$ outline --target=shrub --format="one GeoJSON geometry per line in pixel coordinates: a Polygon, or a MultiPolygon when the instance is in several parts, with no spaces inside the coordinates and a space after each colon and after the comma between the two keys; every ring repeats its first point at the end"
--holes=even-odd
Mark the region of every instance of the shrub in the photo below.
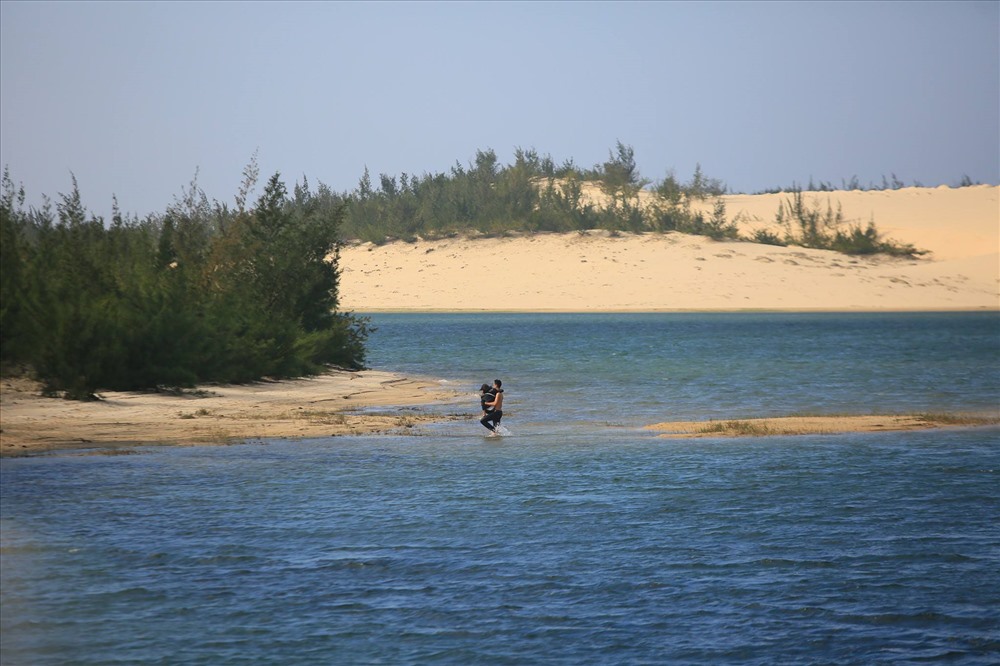
{"type": "Polygon", "coordinates": [[[195,184],[165,214],[140,221],[115,215],[110,225],[84,210],[76,186],[57,201],[57,212],[28,210],[5,172],[4,195],[0,201],[0,251],[4,282],[0,291],[4,363],[32,366],[48,392],[75,398],[91,398],[98,389],[134,390],[212,381],[241,382],[267,376],[284,377],[315,373],[329,363],[358,369],[364,365],[368,321],[337,312],[339,228],[344,215],[343,205],[322,190],[315,196],[303,185],[291,199],[277,173],[270,179],[261,197],[249,211],[245,209],[246,186],[241,191],[235,212],[220,204],[211,205],[195,184]]]}

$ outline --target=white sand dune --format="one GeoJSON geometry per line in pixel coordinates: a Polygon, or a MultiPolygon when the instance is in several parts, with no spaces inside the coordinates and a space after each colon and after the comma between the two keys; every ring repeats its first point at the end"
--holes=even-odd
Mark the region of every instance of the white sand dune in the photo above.
{"type": "MultiPolygon", "coordinates": [[[[398,241],[379,246],[368,243],[348,245],[341,253],[341,307],[353,311],[650,311],[818,310],[849,311],[995,310],[1000,308],[1000,186],[980,186],[964,188],[910,188],[881,192],[805,193],[807,205],[840,207],[846,221],[865,225],[872,219],[884,236],[931,252],[921,258],[855,257],[828,251],[740,242],[716,242],[704,237],[675,233],[615,234],[599,231],[562,234],[537,234],[485,239],[454,238],[410,243],[398,241]]],[[[737,218],[745,236],[758,228],[774,228],[775,212],[788,195],[725,196],[728,218],[737,218]]]]}

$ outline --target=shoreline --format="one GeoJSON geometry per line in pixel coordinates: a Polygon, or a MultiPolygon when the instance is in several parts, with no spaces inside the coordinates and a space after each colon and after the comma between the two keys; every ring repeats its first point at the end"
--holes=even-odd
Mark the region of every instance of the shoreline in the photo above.
{"type": "Polygon", "coordinates": [[[756,314],[828,314],[832,315],[855,314],[919,314],[923,313],[930,314],[989,313],[1000,312],[1000,303],[998,306],[915,308],[871,308],[837,309],[821,307],[817,308],[753,308],[731,309],[693,308],[632,309],[622,308],[608,308],[583,310],[575,309],[543,308],[536,309],[520,308],[488,309],[484,308],[407,308],[403,307],[383,308],[353,308],[349,314],[366,315],[389,314],[756,314]]]}
{"type": "MultiPolygon", "coordinates": [[[[3,378],[1,395],[3,422],[0,431],[0,458],[33,456],[53,453],[83,455],[119,455],[135,453],[132,446],[218,446],[272,439],[297,440],[315,438],[385,434],[404,435],[420,424],[472,418],[472,412],[436,413],[421,411],[422,407],[465,403],[470,392],[443,388],[439,380],[407,378],[394,372],[370,371],[334,371],[306,379],[264,381],[246,385],[204,386],[177,393],[104,392],[100,401],[82,402],[41,396],[38,383],[24,378],[3,378]]],[[[866,433],[1000,426],[1000,413],[976,412],[757,417],[695,421],[669,421],[640,426],[658,439],[739,438],[866,433]]]]}
{"type": "Polygon", "coordinates": [[[2,421],[0,428],[0,458],[33,455],[52,451],[111,450],[140,445],[214,445],[273,438],[302,439],[306,438],[406,432],[417,424],[454,419],[459,415],[421,411],[423,407],[448,405],[468,398],[463,392],[445,387],[431,379],[416,379],[385,371],[346,371],[338,370],[307,378],[277,381],[264,381],[243,385],[209,385],[178,392],[101,392],[99,401],[82,402],[41,396],[39,383],[25,378],[4,377],[0,386],[2,421]]]}

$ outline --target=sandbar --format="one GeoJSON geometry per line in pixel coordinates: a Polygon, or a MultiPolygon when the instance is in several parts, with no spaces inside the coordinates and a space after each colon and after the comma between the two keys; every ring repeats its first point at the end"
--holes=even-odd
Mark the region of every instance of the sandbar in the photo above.
{"type": "Polygon", "coordinates": [[[1000,424],[1000,414],[920,414],[914,415],[885,414],[877,415],[789,416],[782,417],[700,421],[685,421],[663,422],[645,426],[650,430],[659,431],[662,438],[753,437],[797,435],[840,434],[855,432],[881,432],[923,430],[936,428],[993,426],[1000,424]]]}
{"type": "Polygon", "coordinates": [[[422,407],[451,403],[468,397],[429,379],[410,378],[384,371],[332,371],[314,377],[285,381],[264,381],[244,385],[204,386],[185,392],[100,392],[98,401],[75,401],[41,396],[39,383],[23,378],[4,378],[0,384],[0,456],[30,455],[53,450],[87,450],[120,451],[127,446],[162,444],[187,445],[218,444],[272,438],[308,438],[383,433],[404,433],[423,422],[447,420],[458,416],[426,411],[422,407]]]}

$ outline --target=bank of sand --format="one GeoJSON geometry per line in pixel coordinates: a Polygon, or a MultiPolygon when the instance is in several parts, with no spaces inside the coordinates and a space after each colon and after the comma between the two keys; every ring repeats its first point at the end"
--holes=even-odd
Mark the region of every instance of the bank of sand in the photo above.
{"type": "MultiPolygon", "coordinates": [[[[857,258],[826,251],[726,242],[678,234],[570,233],[484,239],[455,238],[429,242],[350,245],[342,250],[340,292],[342,309],[357,311],[482,311],[863,310],[997,310],[1000,305],[1000,210],[997,186],[964,188],[912,188],[883,192],[845,192],[805,194],[807,204],[840,206],[846,219],[865,225],[871,218],[886,236],[932,252],[919,259],[857,258]]],[[[0,454],[9,455],[66,447],[85,448],[143,443],[213,443],[269,437],[323,437],[339,434],[406,431],[415,423],[438,418],[413,406],[456,399],[456,394],[437,385],[382,372],[337,372],[312,379],[245,386],[207,387],[181,395],[108,392],[100,402],[81,403],[39,397],[37,387],[23,381],[3,380],[0,408],[0,454]],[[397,407],[387,414],[358,413],[357,407],[397,407]]],[[[786,195],[726,196],[728,217],[736,217],[745,236],[760,228],[774,228],[775,213],[786,195]]],[[[814,433],[868,429],[862,420],[813,423],[814,433]]],[[[909,419],[914,428],[937,426],[915,417],[876,417],[909,419]]],[[[710,425],[690,424],[686,436],[710,425]]],[[[601,195],[591,188],[586,194],[597,199],[601,195]]],[[[752,427],[733,434],[760,432],[752,427]]]]}
{"type": "MultiPolygon", "coordinates": [[[[828,251],[740,242],[717,242],[704,237],[676,233],[614,234],[603,232],[522,235],[497,238],[452,238],[430,241],[352,244],[342,250],[340,296],[342,308],[355,311],[728,311],[751,310],[905,311],[1000,309],[1000,186],[980,186],[964,188],[907,188],[893,191],[804,193],[806,205],[840,207],[846,221],[864,226],[872,219],[883,236],[930,252],[920,258],[854,257],[828,251]]],[[[742,235],[749,236],[757,229],[778,230],[773,219],[788,194],[725,196],[728,217],[737,219],[742,235]]]]}
{"type": "Polygon", "coordinates": [[[433,414],[419,407],[432,403],[446,403],[470,398],[433,381],[408,378],[393,373],[377,371],[334,371],[314,378],[233,386],[206,386],[180,393],[102,392],[99,401],[84,402],[42,397],[37,383],[24,379],[5,378],[0,385],[0,411],[3,425],[0,434],[0,456],[32,454],[55,449],[100,450],[106,452],[125,452],[131,444],[213,444],[271,438],[308,438],[355,434],[404,433],[422,422],[446,420],[448,415],[433,414]]]}
{"type": "Polygon", "coordinates": [[[647,429],[660,432],[659,438],[744,437],[825,434],[834,434],[852,432],[879,432],[904,431],[951,427],[974,427],[995,426],[1000,423],[1000,414],[923,414],[919,415],[853,415],[831,416],[797,416],[704,421],[685,421],[665,422],[649,425],[647,429]]]}

